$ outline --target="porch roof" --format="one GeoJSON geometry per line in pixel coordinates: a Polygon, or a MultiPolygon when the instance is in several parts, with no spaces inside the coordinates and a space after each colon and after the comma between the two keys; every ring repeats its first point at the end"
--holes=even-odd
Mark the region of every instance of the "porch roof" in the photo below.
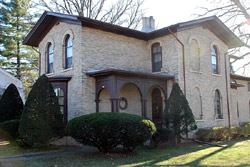
{"type": "Polygon", "coordinates": [[[118,69],[114,69],[110,68],[112,69],[98,70],[93,70],[87,71],[87,73],[86,74],[91,77],[95,77],[111,75],[113,74],[125,76],[134,76],[146,78],[151,79],[166,79],[166,80],[170,79],[174,79],[175,77],[175,75],[170,73],[150,73],[142,72],[130,71],[118,69]]]}

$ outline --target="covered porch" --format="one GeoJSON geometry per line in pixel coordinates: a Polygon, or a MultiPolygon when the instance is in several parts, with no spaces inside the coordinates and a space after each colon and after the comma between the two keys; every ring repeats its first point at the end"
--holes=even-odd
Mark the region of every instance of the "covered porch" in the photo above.
{"type": "Polygon", "coordinates": [[[140,115],[152,119],[157,126],[161,126],[165,101],[168,95],[168,82],[169,80],[173,81],[175,76],[173,74],[163,73],[157,73],[159,74],[137,72],[129,71],[114,69],[108,69],[106,70],[87,71],[87,75],[91,77],[95,77],[96,81],[95,88],[95,92],[96,112],[123,112],[140,115]]]}

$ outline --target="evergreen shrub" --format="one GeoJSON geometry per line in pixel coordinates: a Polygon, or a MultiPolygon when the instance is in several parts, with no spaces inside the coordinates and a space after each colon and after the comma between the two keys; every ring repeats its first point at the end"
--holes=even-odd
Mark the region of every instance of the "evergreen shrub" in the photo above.
{"type": "Polygon", "coordinates": [[[168,141],[173,138],[173,132],[170,130],[166,128],[163,128],[157,127],[157,131],[156,132],[152,137],[153,144],[155,145],[156,148],[161,142],[163,142],[168,141]]]}
{"type": "Polygon", "coordinates": [[[179,83],[175,83],[171,92],[169,99],[167,100],[166,107],[164,114],[166,128],[171,131],[173,132],[174,139],[174,143],[175,145],[179,143],[181,138],[181,134],[186,134],[186,137],[188,137],[188,132],[197,128],[193,114],[191,109],[186,98],[183,93],[178,84],[179,83]]]}
{"type": "Polygon", "coordinates": [[[130,151],[135,150],[135,147],[150,139],[151,136],[155,133],[156,129],[154,123],[148,119],[135,115],[124,113],[112,113],[95,113],[81,116],[73,119],[69,121],[66,127],[66,133],[78,141],[86,145],[97,147],[99,151],[104,153],[109,152],[118,145],[124,145],[122,146],[130,151]]]}
{"type": "Polygon", "coordinates": [[[20,122],[19,131],[20,137],[25,145],[30,147],[35,146],[47,145],[52,137],[60,136],[64,128],[63,125],[63,117],[59,107],[58,100],[51,84],[46,76],[47,75],[42,75],[36,82],[33,86],[28,96],[21,118],[20,122]]]}
{"type": "Polygon", "coordinates": [[[18,120],[11,120],[7,121],[0,123],[0,138],[2,138],[6,140],[16,140],[18,136],[18,132],[19,124],[20,121],[18,120]]]}
{"type": "Polygon", "coordinates": [[[8,121],[6,120],[20,119],[21,113],[22,115],[23,107],[23,102],[15,85],[14,84],[10,84],[5,91],[1,99],[0,100],[0,123],[3,122],[8,121]]]}

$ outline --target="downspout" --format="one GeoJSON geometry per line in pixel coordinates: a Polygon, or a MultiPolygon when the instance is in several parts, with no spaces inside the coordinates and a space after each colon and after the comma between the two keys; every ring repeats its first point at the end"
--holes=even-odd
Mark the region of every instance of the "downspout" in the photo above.
{"type": "Polygon", "coordinates": [[[39,65],[39,76],[37,77],[40,77],[41,73],[41,52],[37,50],[33,47],[32,48],[33,50],[39,54],[39,63],[38,61],[39,65]]]}
{"type": "Polygon", "coordinates": [[[182,51],[183,65],[183,71],[184,85],[184,95],[186,98],[186,74],[185,70],[186,72],[185,67],[185,56],[184,45],[178,38],[171,30],[172,29],[168,28],[169,31],[180,44],[182,47],[182,51]]]}
{"type": "Polygon", "coordinates": [[[226,59],[227,61],[226,57],[227,53],[226,52],[224,56],[225,62],[225,72],[226,86],[227,101],[227,105],[228,117],[228,122],[230,128],[231,126],[230,115],[229,100],[228,84],[227,69],[227,63],[226,59]]]}

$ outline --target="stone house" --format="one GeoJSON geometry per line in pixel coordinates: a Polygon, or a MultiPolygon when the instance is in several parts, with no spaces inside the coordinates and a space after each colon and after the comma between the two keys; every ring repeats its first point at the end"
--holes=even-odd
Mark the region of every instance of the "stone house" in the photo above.
{"type": "Polygon", "coordinates": [[[23,86],[21,81],[12,75],[1,68],[0,69],[0,99],[1,97],[8,86],[12,83],[16,86],[19,92],[20,96],[22,99],[23,103],[25,102],[25,98],[23,90],[23,86]]]}
{"type": "Polygon", "coordinates": [[[53,85],[58,98],[65,121],[81,115],[96,112],[124,112],[136,114],[148,117],[155,122],[157,126],[161,126],[165,101],[169,96],[174,82],[178,82],[189,102],[199,127],[226,126],[237,126],[241,122],[250,122],[249,102],[250,98],[250,90],[246,91],[250,79],[230,76],[228,49],[242,46],[242,42],[215,16],[194,20],[173,25],[154,31],[154,21],[152,17],[144,19],[143,31],[134,30],[78,16],[69,15],[50,12],[45,12],[24,40],[23,44],[39,47],[40,55],[40,72],[47,75],[53,85]],[[237,84],[231,81],[237,80],[237,84]]]}

